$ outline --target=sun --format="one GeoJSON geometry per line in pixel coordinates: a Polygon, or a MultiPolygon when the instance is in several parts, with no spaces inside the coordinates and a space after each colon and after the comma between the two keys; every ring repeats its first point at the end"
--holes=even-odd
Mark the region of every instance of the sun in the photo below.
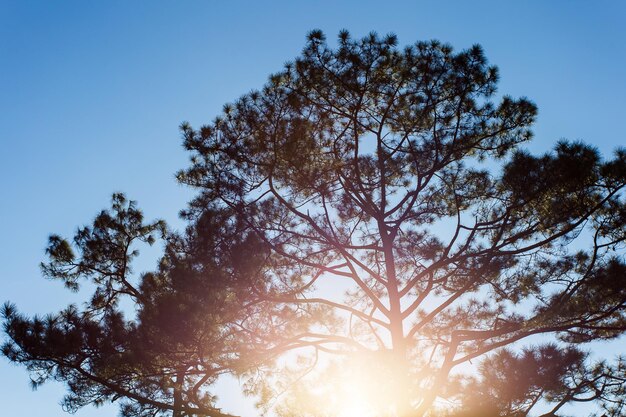
{"type": "Polygon", "coordinates": [[[337,417],[374,417],[374,414],[371,409],[368,409],[365,405],[361,404],[353,403],[355,404],[345,404],[342,408],[337,417]]]}
{"type": "Polygon", "coordinates": [[[360,358],[352,358],[345,361],[330,363],[326,369],[299,389],[297,395],[293,399],[292,406],[301,411],[305,411],[302,415],[309,415],[335,417],[396,417],[399,404],[403,404],[400,394],[404,390],[400,389],[399,379],[381,369],[380,361],[364,360],[360,358]]]}
{"type": "Polygon", "coordinates": [[[341,396],[337,396],[335,407],[336,409],[337,417],[376,417],[375,404],[372,404],[372,398],[367,398],[368,391],[367,387],[364,387],[363,381],[351,380],[353,381],[344,381],[348,384],[339,390],[341,396]]]}

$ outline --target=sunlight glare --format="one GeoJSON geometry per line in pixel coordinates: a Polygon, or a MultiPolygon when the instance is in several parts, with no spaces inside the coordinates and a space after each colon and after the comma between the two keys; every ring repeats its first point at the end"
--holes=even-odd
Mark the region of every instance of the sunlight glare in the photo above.
{"type": "Polygon", "coordinates": [[[341,417],[384,417],[397,415],[397,407],[401,402],[400,393],[404,391],[401,386],[399,378],[379,365],[384,361],[353,357],[341,363],[334,363],[313,380],[309,380],[306,387],[301,387],[293,402],[299,410],[307,410],[306,415],[341,417]]]}

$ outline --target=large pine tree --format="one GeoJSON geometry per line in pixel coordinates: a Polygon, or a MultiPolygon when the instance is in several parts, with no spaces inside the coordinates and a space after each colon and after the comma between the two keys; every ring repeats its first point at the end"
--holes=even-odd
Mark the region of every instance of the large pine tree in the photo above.
{"type": "Polygon", "coordinates": [[[560,141],[551,152],[536,156],[523,149],[538,110],[530,100],[497,96],[498,69],[488,65],[480,46],[456,53],[449,45],[425,41],[399,50],[395,36],[354,39],[342,31],[336,49],[328,46],[321,32],[313,31],[301,56],[271,77],[267,85],[224,107],[223,115],[198,130],[183,124],[184,145],[192,154],[191,166],[177,177],[200,191],[184,213],[190,224],[186,234],[170,237],[158,272],[144,275],[136,287],[127,279],[131,239],[150,240],[162,223],[143,225],[136,209],[117,196],[113,213],[102,213],[90,229],[82,229],[74,240],[81,253],[77,258],[66,241],[53,236],[43,271],[72,285],[87,277],[98,286],[89,307],[82,312],[73,308],[45,320],[24,318],[7,306],[5,326],[10,339],[3,352],[13,361],[24,363],[42,379],[52,376],[68,382],[71,393],[66,403],[71,407],[125,397],[127,415],[148,415],[159,410],[177,415],[220,416],[206,388],[224,371],[249,376],[249,389],[268,403],[283,388],[289,389],[281,413],[296,415],[332,414],[318,388],[307,392],[305,375],[315,363],[344,363],[336,373],[349,372],[348,362],[372,369],[368,405],[375,415],[417,416],[445,414],[520,416],[539,414],[552,415],[574,402],[594,402],[610,415],[624,415],[625,377],[624,361],[594,363],[580,346],[591,341],[618,338],[626,328],[626,266],[623,255],[626,238],[626,150],[617,150],[613,159],[603,159],[591,145],[560,141]],[[136,304],[137,318],[124,321],[117,304],[119,297],[130,297],[136,304]],[[305,355],[303,361],[278,360],[292,351],[305,355]]]}

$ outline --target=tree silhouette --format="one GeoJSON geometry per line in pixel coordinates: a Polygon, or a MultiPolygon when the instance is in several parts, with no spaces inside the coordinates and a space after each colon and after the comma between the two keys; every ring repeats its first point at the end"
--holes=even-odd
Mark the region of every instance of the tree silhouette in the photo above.
{"type": "Polygon", "coordinates": [[[3,346],[3,354],[12,361],[27,365],[34,387],[51,378],[66,382],[69,392],[62,403],[65,410],[72,412],[87,404],[96,404],[123,399],[121,410],[123,416],[192,415],[223,417],[228,416],[214,406],[214,398],[204,389],[223,373],[254,365],[257,354],[235,326],[242,313],[240,306],[247,289],[243,281],[256,266],[264,252],[255,240],[239,233],[236,224],[225,222],[217,211],[188,229],[185,237],[167,233],[164,221],[144,224],[141,212],[121,194],[114,194],[110,210],[102,211],[95,219],[92,226],[80,228],[73,239],[73,245],[59,236],[51,235],[47,251],[50,261],[42,264],[42,270],[49,277],[62,280],[69,289],[77,290],[81,281],[89,282],[94,294],[82,310],[73,304],[58,314],[29,319],[18,314],[14,306],[8,304],[4,306],[5,330],[11,340],[3,346]],[[130,263],[138,255],[137,242],[152,244],[159,238],[167,238],[165,252],[157,271],[136,277],[130,263]]]}
{"type": "MultiPolygon", "coordinates": [[[[178,174],[178,180],[200,191],[183,214],[190,225],[185,235],[170,237],[159,271],[144,276],[137,290],[125,277],[128,244],[121,235],[147,240],[162,226],[131,223],[131,233],[80,231],[75,240],[83,255],[78,263],[63,240],[52,238],[44,271],[74,287],[78,277],[90,277],[98,285],[90,308],[80,315],[73,309],[44,321],[21,318],[12,307],[5,308],[6,328],[12,339],[4,353],[44,377],[52,376],[69,382],[71,406],[121,397],[131,400],[126,415],[172,409],[178,415],[219,415],[209,396],[199,396],[220,372],[237,372],[250,378],[247,388],[267,403],[285,386],[297,392],[306,372],[323,357],[357,358],[374,365],[380,415],[419,416],[440,414],[526,416],[543,406],[551,416],[568,403],[594,401],[610,415],[623,415],[626,374],[623,361],[594,363],[577,346],[591,341],[618,338],[626,328],[626,265],[623,260],[626,237],[626,150],[617,150],[613,159],[605,161],[591,145],[560,141],[551,152],[535,157],[521,146],[530,139],[537,108],[528,99],[496,98],[497,68],[489,66],[479,45],[456,54],[449,45],[424,41],[400,50],[394,36],[354,39],[341,31],[337,49],[328,46],[321,31],[312,31],[302,55],[272,77],[262,91],[254,91],[229,104],[215,121],[198,129],[182,124],[185,147],[192,153],[191,166],[178,174]],[[110,335],[102,347],[83,335],[80,355],[58,340],[68,340],[77,323],[110,335]],[[138,305],[138,320],[124,323],[115,302],[124,294],[138,305]],[[311,354],[300,370],[294,363],[273,363],[273,359],[290,352],[311,354]],[[475,376],[464,375],[475,359],[481,363],[475,376]],[[539,338],[555,343],[529,346],[539,338]],[[345,294],[326,291],[329,286],[345,290],[345,294]]],[[[312,415],[294,395],[286,397],[283,414],[312,415]]]]}

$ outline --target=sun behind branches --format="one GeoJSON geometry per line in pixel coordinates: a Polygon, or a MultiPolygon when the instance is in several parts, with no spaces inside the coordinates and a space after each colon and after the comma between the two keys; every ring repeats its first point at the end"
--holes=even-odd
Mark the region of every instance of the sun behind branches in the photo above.
{"type": "Polygon", "coordinates": [[[314,376],[304,379],[295,385],[291,395],[279,412],[283,416],[289,415],[325,417],[388,417],[397,416],[399,408],[405,401],[406,384],[398,376],[391,375],[393,367],[383,365],[391,358],[380,358],[383,353],[378,353],[363,355],[355,355],[343,361],[329,363],[325,369],[314,376]]]}

